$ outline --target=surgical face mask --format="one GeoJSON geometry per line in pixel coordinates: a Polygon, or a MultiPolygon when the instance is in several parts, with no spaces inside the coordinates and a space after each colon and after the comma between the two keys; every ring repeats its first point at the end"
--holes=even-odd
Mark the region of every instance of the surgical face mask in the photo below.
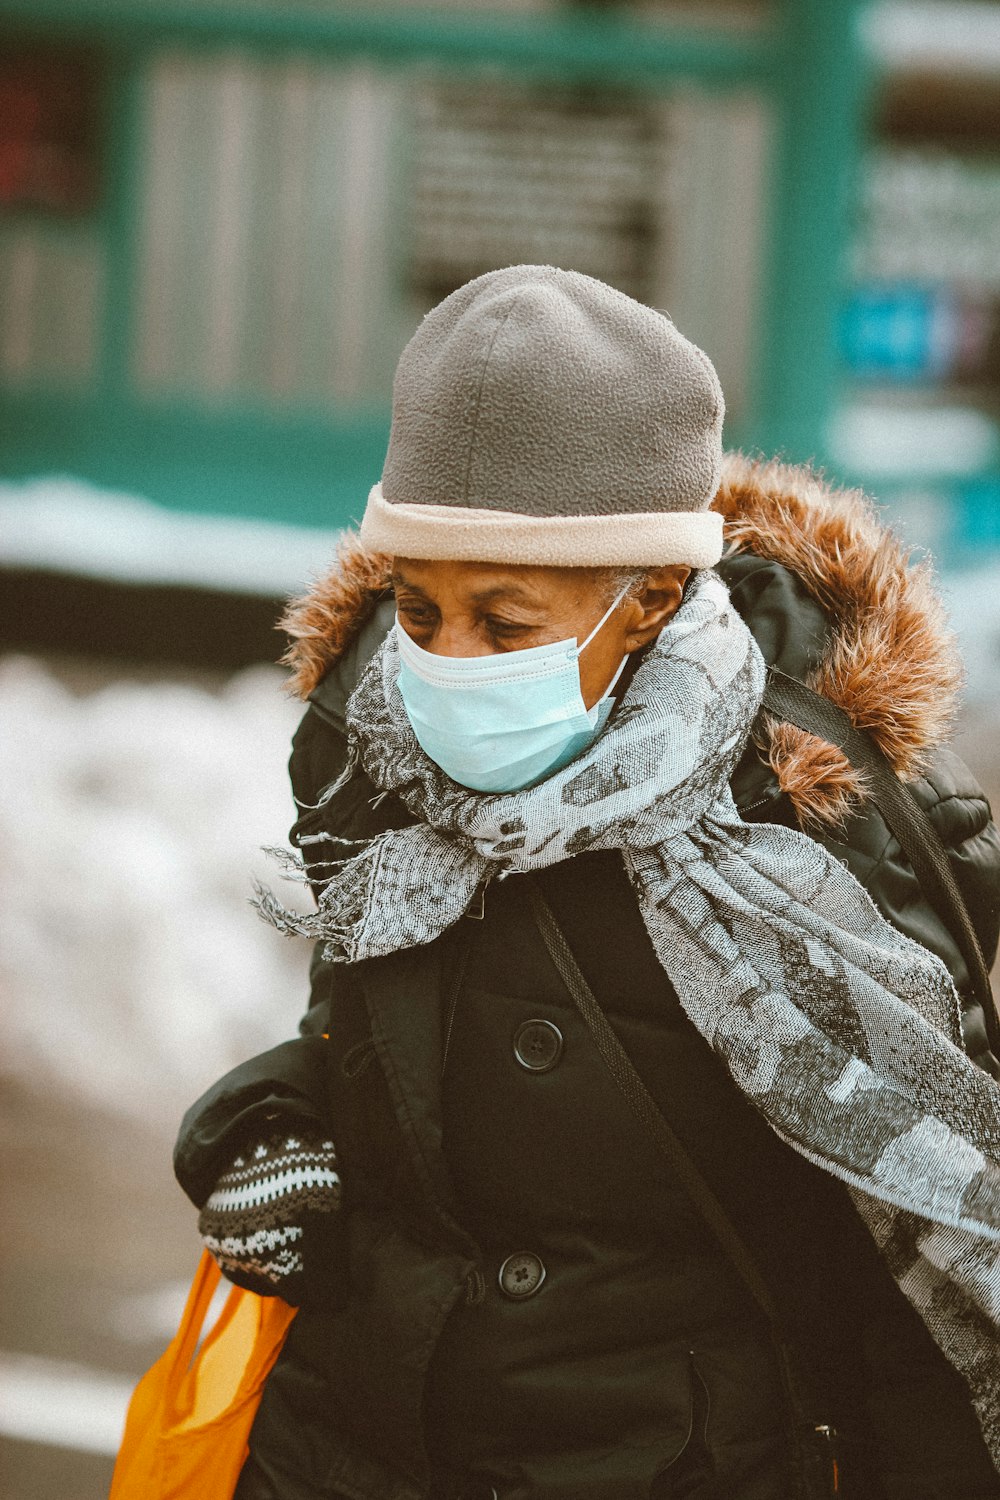
{"type": "Polygon", "coordinates": [[[588,747],[602,730],[613,708],[611,693],[627,661],[626,654],[600,701],[588,710],[583,701],[578,660],[627,592],[627,584],[582,644],[573,639],[476,658],[441,656],[424,650],[411,639],[397,617],[395,627],[400,657],[399,688],[410,723],[424,752],[455,781],[476,791],[491,792],[522,790],[558,770],[588,747]]]}

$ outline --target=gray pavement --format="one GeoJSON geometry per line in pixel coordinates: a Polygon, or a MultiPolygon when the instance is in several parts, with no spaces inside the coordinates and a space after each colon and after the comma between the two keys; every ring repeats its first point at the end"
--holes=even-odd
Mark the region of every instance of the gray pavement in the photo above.
{"type": "MultiPolygon", "coordinates": [[[[200,1252],[194,1211],[172,1178],[169,1134],[71,1100],[9,1082],[0,1093],[0,1177],[4,1184],[5,1209],[0,1224],[0,1350],[5,1355],[33,1355],[29,1381],[13,1380],[16,1389],[30,1383],[44,1409],[38,1419],[49,1427],[46,1443],[0,1435],[0,1497],[4,1500],[98,1500],[107,1495],[113,1461],[108,1453],[86,1451],[88,1440],[108,1446],[106,1434],[115,1417],[100,1395],[134,1381],[159,1355],[177,1318],[180,1289],[189,1281],[200,1252]],[[92,1373],[98,1399],[89,1427],[66,1403],[75,1387],[65,1379],[75,1366],[92,1373]]],[[[0,1427],[4,1416],[3,1360],[0,1356],[0,1427]]]]}

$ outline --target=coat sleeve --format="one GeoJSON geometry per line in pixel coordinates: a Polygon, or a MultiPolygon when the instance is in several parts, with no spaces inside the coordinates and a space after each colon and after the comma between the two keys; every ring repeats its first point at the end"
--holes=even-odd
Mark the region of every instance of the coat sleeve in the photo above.
{"type": "Polygon", "coordinates": [[[301,1034],[237,1066],[209,1088],[184,1114],[174,1150],[174,1170],[180,1185],[198,1208],[202,1209],[222,1174],[231,1168],[235,1156],[272,1136],[276,1129],[291,1128],[322,1130],[327,1100],[324,1033],[327,1029],[333,986],[332,966],[322,964],[317,951],[312,965],[309,1007],[299,1029],[301,1034]]]}
{"type": "Polygon", "coordinates": [[[326,1100],[326,1044],[322,1034],[293,1038],[239,1065],[213,1084],[184,1114],[174,1151],[174,1171],[182,1188],[198,1209],[203,1207],[222,1172],[230,1166],[235,1156],[258,1139],[271,1135],[278,1128],[311,1127],[324,1120],[326,1100]]]}
{"type": "MultiPolygon", "coordinates": [[[[299,1035],[233,1069],[202,1095],[184,1115],[174,1151],[174,1167],[179,1183],[198,1208],[202,1210],[221,1176],[232,1169],[235,1156],[272,1139],[277,1131],[296,1129],[305,1135],[336,1135],[335,1122],[329,1121],[325,1034],[336,1021],[337,999],[343,987],[354,983],[350,965],[325,961],[320,941],[313,951],[308,1007],[299,1025],[299,1035]]],[[[343,712],[351,685],[367,654],[375,649],[387,624],[385,610],[355,649],[353,660],[338,665],[318,688],[293,738],[289,770],[297,815],[289,839],[315,868],[314,893],[318,894],[326,860],[335,851],[327,837],[363,839],[410,820],[402,806],[388,799],[374,810],[375,789],[359,768],[334,802],[322,803],[321,795],[340,775],[348,762],[343,712]]]]}
{"type": "MultiPolygon", "coordinates": [[[[237,1066],[209,1088],[184,1114],[174,1150],[174,1170],[180,1185],[198,1208],[202,1210],[220,1177],[231,1168],[236,1155],[272,1138],[276,1131],[297,1129],[310,1135],[329,1131],[325,1033],[329,1028],[331,1010],[344,966],[325,963],[318,943],[311,964],[308,1008],[299,1025],[299,1035],[237,1066]]],[[[309,708],[293,741],[290,771],[298,815],[291,831],[292,842],[298,844],[298,834],[315,826],[312,810],[320,790],[337,776],[346,761],[346,746],[342,734],[309,708]]]]}

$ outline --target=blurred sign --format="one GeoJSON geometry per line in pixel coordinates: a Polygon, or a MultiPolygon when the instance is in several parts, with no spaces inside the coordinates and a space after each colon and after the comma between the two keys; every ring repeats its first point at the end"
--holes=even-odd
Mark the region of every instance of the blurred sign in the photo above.
{"type": "Polygon", "coordinates": [[[0,209],[37,209],[76,214],[92,209],[99,192],[99,160],[100,110],[103,69],[93,53],[37,48],[13,48],[0,57],[0,209]]]}
{"type": "Polygon", "coordinates": [[[638,298],[648,300],[661,285],[663,194],[671,165],[668,112],[659,98],[600,89],[544,86],[481,77],[470,82],[427,84],[416,96],[409,281],[430,303],[493,267],[522,262],[557,263],[597,277],[638,298]]]}
{"type": "Polygon", "coordinates": [[[861,285],[849,297],[841,313],[841,350],[850,373],[863,378],[935,382],[958,386],[987,387],[1000,381],[1000,302],[991,295],[972,294],[948,287],[929,288],[917,285],[861,285]]]}
{"type": "Polygon", "coordinates": [[[854,276],[861,282],[906,283],[928,286],[954,285],[968,291],[1000,295],[1000,158],[994,149],[959,152],[891,145],[869,151],[865,165],[856,241],[852,252],[854,276]]]}

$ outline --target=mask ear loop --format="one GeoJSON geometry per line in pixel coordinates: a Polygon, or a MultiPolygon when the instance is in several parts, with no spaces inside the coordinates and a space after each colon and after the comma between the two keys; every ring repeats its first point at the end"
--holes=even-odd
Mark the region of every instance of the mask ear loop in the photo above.
{"type": "MultiPolygon", "coordinates": [[[[596,636],[633,585],[631,581],[623,587],[601,619],[593,629],[583,643],[570,653],[570,658],[578,662],[584,650],[596,636]]],[[[601,706],[611,695],[628,661],[630,653],[626,653],[600,698],[588,711],[588,715],[596,715],[601,706]]]]}
{"type": "MultiPolygon", "coordinates": [[[[600,631],[632,586],[633,581],[629,581],[620,591],[599,621],[593,628],[582,644],[575,645],[568,654],[578,659],[600,631]]],[[[620,674],[621,667],[616,677],[620,674]]]]}
{"type": "Polygon", "coordinates": [[[599,702],[603,702],[612,693],[620,678],[629,659],[630,653],[626,653],[605,690],[599,702]]]}

